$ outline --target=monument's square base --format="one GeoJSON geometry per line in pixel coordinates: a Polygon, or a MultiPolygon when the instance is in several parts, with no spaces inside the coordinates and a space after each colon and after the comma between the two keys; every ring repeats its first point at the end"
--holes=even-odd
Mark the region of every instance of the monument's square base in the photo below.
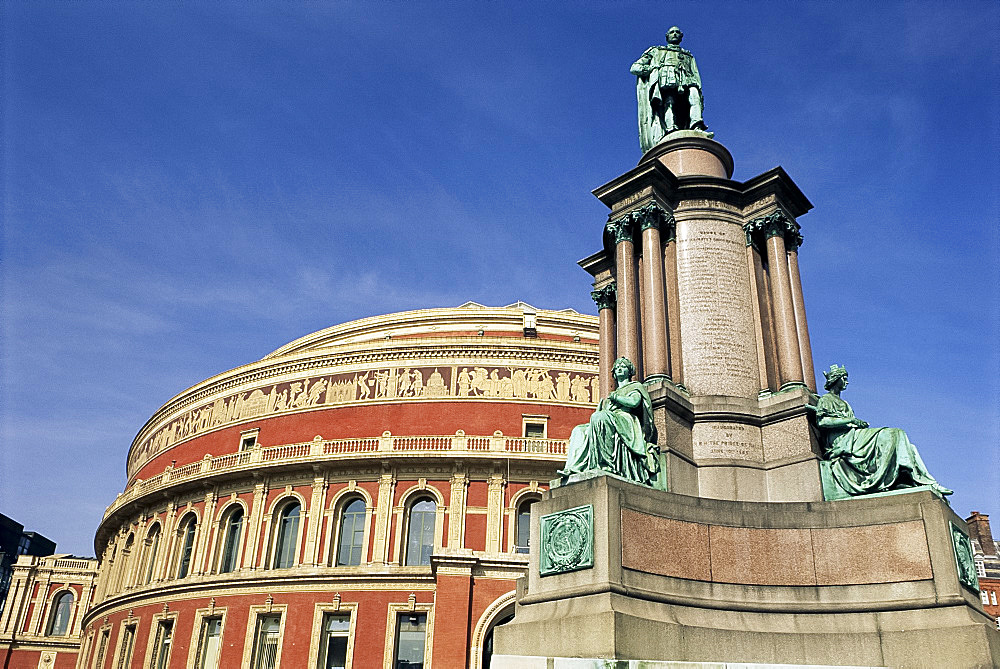
{"type": "Polygon", "coordinates": [[[949,525],[962,523],[943,500],[927,491],[873,498],[823,502],[753,502],[701,498],[654,490],[609,477],[598,477],[555,488],[533,507],[529,576],[520,580],[514,621],[496,629],[494,667],[504,668],[602,666],[585,664],[597,661],[645,661],[650,668],[669,662],[779,664],[802,666],[929,667],[990,667],[1000,665],[1000,635],[982,610],[978,594],[960,583],[949,525]],[[546,527],[559,527],[560,512],[570,510],[571,531],[541,539],[540,520],[546,517],[546,527]],[[570,544],[582,537],[592,540],[592,556],[570,544]],[[564,571],[541,577],[539,568],[544,552],[546,573],[561,565],[564,571]]]}

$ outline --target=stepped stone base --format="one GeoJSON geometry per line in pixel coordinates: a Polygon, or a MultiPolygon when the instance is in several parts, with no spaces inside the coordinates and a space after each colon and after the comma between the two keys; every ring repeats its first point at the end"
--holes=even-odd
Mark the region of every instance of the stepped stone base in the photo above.
{"type": "Polygon", "coordinates": [[[514,621],[496,629],[493,666],[502,669],[608,666],[587,661],[637,661],[636,667],[682,666],[669,663],[747,663],[807,666],[924,667],[1000,667],[1000,635],[982,609],[978,594],[959,582],[949,523],[962,523],[945,502],[929,491],[827,502],[755,502],[700,498],[649,489],[610,477],[599,477],[557,487],[533,507],[529,576],[519,582],[514,621]],[[593,510],[593,566],[540,577],[539,556],[546,549],[539,532],[540,517],[589,505],[593,510]]]}
{"type": "Polygon", "coordinates": [[[838,665],[769,664],[717,662],[689,662],[634,660],[609,660],[590,658],[560,658],[529,656],[500,656],[494,655],[491,666],[501,666],[507,669],[790,669],[799,668],[822,669],[876,669],[869,667],[853,667],[838,665]]]}

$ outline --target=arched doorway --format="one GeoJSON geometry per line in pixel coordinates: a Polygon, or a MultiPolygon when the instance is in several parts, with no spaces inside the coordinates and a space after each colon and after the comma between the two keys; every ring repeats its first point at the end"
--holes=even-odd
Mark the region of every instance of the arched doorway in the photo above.
{"type": "Polygon", "coordinates": [[[500,596],[492,603],[486,609],[480,617],[473,632],[470,654],[470,669],[490,669],[493,652],[494,629],[498,626],[506,623],[513,619],[515,592],[511,591],[500,596]]]}

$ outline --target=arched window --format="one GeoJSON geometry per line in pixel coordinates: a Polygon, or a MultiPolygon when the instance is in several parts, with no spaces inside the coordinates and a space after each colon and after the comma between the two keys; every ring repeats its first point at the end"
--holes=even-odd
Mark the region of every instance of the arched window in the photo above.
{"type": "Polygon", "coordinates": [[[285,505],[278,514],[276,526],[276,538],[273,564],[273,568],[288,568],[293,566],[295,562],[295,557],[298,541],[298,529],[301,506],[296,500],[285,505]]]}
{"type": "Polygon", "coordinates": [[[533,498],[522,501],[517,508],[515,523],[515,541],[514,552],[525,554],[529,552],[530,517],[530,507],[539,500],[533,498]]]}
{"type": "Polygon", "coordinates": [[[340,520],[338,545],[336,565],[360,565],[362,560],[364,544],[364,533],[366,521],[366,508],[365,501],[360,498],[355,498],[346,504],[343,509],[340,520]]]}
{"type": "Polygon", "coordinates": [[[505,624],[513,620],[514,616],[513,612],[509,612],[498,618],[489,629],[485,637],[483,645],[483,655],[481,665],[482,669],[490,669],[492,660],[493,650],[494,631],[497,626],[505,624]]]}
{"type": "Polygon", "coordinates": [[[143,564],[143,583],[148,584],[152,582],[155,571],[156,560],[161,536],[160,524],[156,524],[149,532],[145,544],[145,558],[143,564]]]}
{"type": "Polygon", "coordinates": [[[46,636],[65,636],[68,632],[74,598],[73,592],[67,591],[58,595],[53,602],[48,626],[46,636]]]}
{"type": "Polygon", "coordinates": [[[197,524],[197,520],[195,514],[190,514],[183,519],[178,533],[179,540],[177,578],[184,578],[188,575],[191,563],[197,524]]]}
{"type": "Polygon", "coordinates": [[[219,566],[219,573],[227,573],[236,570],[244,515],[243,507],[237,506],[226,515],[221,525],[224,535],[224,541],[219,566]]]}
{"type": "Polygon", "coordinates": [[[433,552],[435,522],[436,518],[436,504],[431,498],[420,498],[410,506],[407,529],[406,551],[404,565],[429,565],[431,553],[433,552]]]}

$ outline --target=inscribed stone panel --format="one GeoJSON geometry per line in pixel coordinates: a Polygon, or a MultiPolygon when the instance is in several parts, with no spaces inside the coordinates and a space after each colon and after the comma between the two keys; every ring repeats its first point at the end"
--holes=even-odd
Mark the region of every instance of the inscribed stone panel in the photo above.
{"type": "Polygon", "coordinates": [[[757,355],[749,275],[747,267],[745,235],[740,227],[729,222],[707,219],[677,220],[677,257],[681,329],[685,383],[693,393],[701,395],[725,395],[756,398],[759,390],[757,355]]]}
{"type": "Polygon", "coordinates": [[[695,458],[726,458],[756,462],[760,463],[764,462],[761,440],[761,430],[757,427],[740,423],[697,422],[692,429],[693,451],[695,458]]]}

